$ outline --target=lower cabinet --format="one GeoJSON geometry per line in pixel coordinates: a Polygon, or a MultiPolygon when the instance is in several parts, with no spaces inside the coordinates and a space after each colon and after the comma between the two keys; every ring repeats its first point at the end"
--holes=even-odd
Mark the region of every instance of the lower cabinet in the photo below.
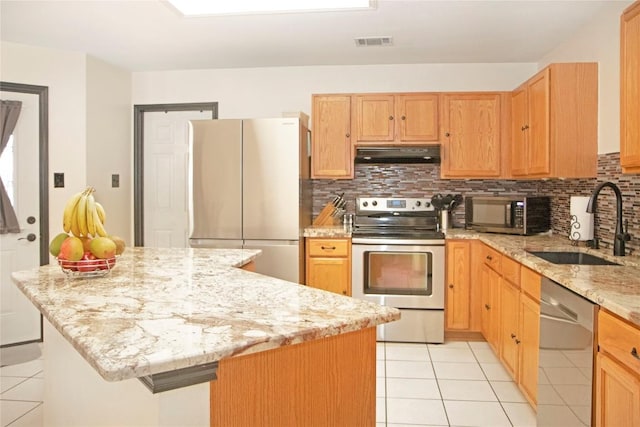
{"type": "Polygon", "coordinates": [[[446,312],[445,327],[449,330],[461,330],[465,331],[470,329],[471,317],[471,312],[470,297],[471,293],[470,274],[470,264],[471,248],[469,240],[446,241],[446,299],[445,297],[446,312]]]}
{"type": "Polygon", "coordinates": [[[519,308],[519,331],[517,336],[519,340],[518,368],[517,384],[531,405],[535,408],[537,403],[538,368],[539,364],[540,320],[540,297],[541,275],[523,266],[520,272],[520,282],[521,286],[519,308]]]}
{"type": "Polygon", "coordinates": [[[499,253],[486,245],[482,245],[480,260],[480,271],[482,291],[482,334],[532,406],[536,408],[538,374],[540,290],[541,276],[510,258],[499,253]]]}
{"type": "Polygon", "coordinates": [[[640,330],[633,325],[601,309],[598,315],[598,352],[596,356],[595,381],[595,399],[596,413],[595,426],[610,427],[640,426],[640,356],[638,352],[640,348],[640,330]]]}
{"type": "Polygon", "coordinates": [[[351,294],[351,241],[347,238],[306,238],[306,260],[305,264],[306,276],[306,285],[332,292],[350,296],[351,294]]]}

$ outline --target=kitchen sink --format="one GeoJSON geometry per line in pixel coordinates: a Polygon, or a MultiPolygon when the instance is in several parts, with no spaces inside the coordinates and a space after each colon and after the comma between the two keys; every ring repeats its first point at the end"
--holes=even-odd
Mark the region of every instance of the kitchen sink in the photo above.
{"type": "Polygon", "coordinates": [[[586,253],[579,252],[559,251],[526,251],[529,253],[554,264],[565,264],[588,265],[620,265],[620,264],[586,253]]]}

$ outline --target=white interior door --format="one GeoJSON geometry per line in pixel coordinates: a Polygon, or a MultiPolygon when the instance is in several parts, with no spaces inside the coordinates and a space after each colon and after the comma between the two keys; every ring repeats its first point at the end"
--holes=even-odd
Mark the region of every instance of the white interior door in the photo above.
{"type": "Polygon", "coordinates": [[[144,206],[143,210],[144,224],[143,237],[145,247],[188,247],[188,197],[187,188],[189,133],[188,120],[211,119],[211,111],[170,111],[168,112],[146,112],[144,116],[144,178],[144,206]]]}
{"type": "Polygon", "coordinates": [[[0,99],[23,101],[21,112],[9,146],[5,148],[0,159],[0,173],[15,210],[21,229],[21,233],[0,234],[0,346],[37,340],[41,339],[41,330],[40,313],[13,283],[10,276],[11,272],[39,267],[40,261],[39,249],[40,245],[39,230],[40,226],[39,207],[39,114],[38,95],[9,92],[0,92],[0,99]],[[25,238],[32,233],[36,240],[30,241],[25,238]],[[27,222],[28,217],[33,217],[32,223],[27,222]]]}

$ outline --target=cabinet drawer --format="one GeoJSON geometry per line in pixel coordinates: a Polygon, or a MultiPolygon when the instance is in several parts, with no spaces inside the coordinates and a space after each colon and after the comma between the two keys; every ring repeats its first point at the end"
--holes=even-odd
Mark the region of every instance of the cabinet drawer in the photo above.
{"type": "Polygon", "coordinates": [[[497,251],[493,249],[486,245],[483,245],[481,252],[481,258],[485,264],[486,264],[494,270],[500,274],[502,274],[501,269],[501,265],[502,255],[497,251]]]}
{"type": "Polygon", "coordinates": [[[501,263],[502,274],[503,278],[510,282],[518,288],[520,287],[520,263],[517,262],[508,257],[504,256],[503,255],[501,263]]]}
{"type": "Polygon", "coordinates": [[[640,329],[600,309],[598,317],[598,340],[599,350],[607,352],[626,366],[640,375],[640,329]]]}
{"type": "Polygon", "coordinates": [[[308,253],[310,257],[318,256],[329,257],[333,256],[338,257],[344,257],[348,256],[349,248],[349,239],[310,239],[308,242],[308,253]]]}

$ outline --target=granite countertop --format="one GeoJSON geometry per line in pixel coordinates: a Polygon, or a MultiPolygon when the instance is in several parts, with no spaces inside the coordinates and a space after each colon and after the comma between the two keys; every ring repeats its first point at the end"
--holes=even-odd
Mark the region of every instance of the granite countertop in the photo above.
{"type": "Polygon", "coordinates": [[[350,228],[346,228],[342,225],[337,226],[314,226],[306,227],[303,233],[303,237],[322,238],[351,238],[352,234],[350,228]]]}
{"type": "Polygon", "coordinates": [[[238,269],[258,256],[260,250],[128,248],[109,275],[101,278],[81,279],[67,278],[57,264],[12,273],[12,279],[44,316],[107,381],[116,381],[145,376],[218,361],[224,358],[258,352],[366,328],[399,319],[400,315],[398,310],[238,269]]]}
{"type": "Polygon", "coordinates": [[[603,250],[572,246],[571,242],[567,237],[548,234],[529,236],[517,236],[475,232],[461,229],[454,229],[447,232],[447,239],[477,239],[535,271],[614,313],[630,321],[640,327],[640,257],[636,256],[617,257],[612,255],[612,249],[603,250]],[[589,253],[623,265],[615,266],[569,265],[553,264],[527,252],[525,250],[544,251],[573,251],[589,253]]]}

